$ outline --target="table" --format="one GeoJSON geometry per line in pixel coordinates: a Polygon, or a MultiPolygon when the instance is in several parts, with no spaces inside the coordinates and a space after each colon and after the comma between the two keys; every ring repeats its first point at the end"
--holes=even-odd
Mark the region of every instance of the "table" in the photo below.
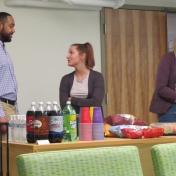
{"type": "MultiPolygon", "coordinates": [[[[150,148],[154,145],[164,143],[169,143],[176,142],[176,136],[163,136],[158,138],[138,139],[115,138],[105,138],[105,140],[99,141],[81,141],[77,140],[76,142],[70,142],[66,143],[66,142],[61,143],[47,144],[43,145],[33,144],[21,143],[9,142],[9,148],[10,154],[9,152],[10,162],[10,176],[18,176],[17,171],[15,158],[19,155],[21,154],[37,152],[51,151],[58,150],[70,149],[89,148],[101,147],[116,146],[125,146],[130,145],[137,146],[139,153],[144,176],[155,176],[154,173],[151,156],[150,152],[150,148]]],[[[6,142],[3,142],[3,170],[4,176],[5,176],[6,172],[6,161],[5,157],[6,151],[5,146],[6,148],[6,142]]]]}

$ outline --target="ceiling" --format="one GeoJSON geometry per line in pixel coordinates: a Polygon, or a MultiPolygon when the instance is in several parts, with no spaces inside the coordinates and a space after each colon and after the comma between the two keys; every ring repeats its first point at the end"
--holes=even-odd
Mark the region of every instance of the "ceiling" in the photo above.
{"type": "Polygon", "coordinates": [[[117,8],[138,9],[142,9],[157,10],[161,10],[164,8],[169,8],[176,9],[176,0],[4,0],[4,4],[11,7],[14,6],[23,6],[36,7],[51,8],[70,9],[74,9],[93,10],[101,10],[103,6],[104,7],[117,8]]]}

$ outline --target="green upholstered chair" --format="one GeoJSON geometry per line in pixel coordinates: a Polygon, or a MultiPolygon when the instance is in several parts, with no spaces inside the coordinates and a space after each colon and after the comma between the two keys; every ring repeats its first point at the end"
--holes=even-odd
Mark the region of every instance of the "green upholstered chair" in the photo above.
{"type": "Polygon", "coordinates": [[[157,176],[176,176],[176,143],[169,143],[165,144],[162,144],[154,145],[151,149],[152,160],[154,168],[155,174],[157,176]]]}
{"type": "Polygon", "coordinates": [[[19,176],[143,176],[140,160],[137,147],[133,146],[123,146],[119,147],[109,147],[93,148],[65,150],[52,151],[24,154],[19,155],[16,159],[18,172],[19,176]]]}

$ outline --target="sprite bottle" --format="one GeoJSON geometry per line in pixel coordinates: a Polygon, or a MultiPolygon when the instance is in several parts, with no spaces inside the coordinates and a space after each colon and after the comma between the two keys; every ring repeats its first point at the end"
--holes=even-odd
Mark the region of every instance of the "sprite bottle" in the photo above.
{"type": "Polygon", "coordinates": [[[63,124],[64,130],[63,140],[66,142],[76,141],[77,137],[77,132],[76,117],[76,112],[72,105],[70,101],[68,101],[67,100],[66,105],[62,112],[63,112],[64,122],[63,124]]]}

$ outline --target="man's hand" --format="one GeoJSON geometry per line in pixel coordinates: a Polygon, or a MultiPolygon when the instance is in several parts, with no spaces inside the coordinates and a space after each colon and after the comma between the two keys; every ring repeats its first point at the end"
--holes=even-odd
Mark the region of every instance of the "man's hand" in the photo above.
{"type": "MultiPolygon", "coordinates": [[[[2,134],[6,134],[6,128],[8,128],[4,125],[2,125],[0,131],[1,129],[2,134]]],[[[1,119],[0,117],[0,122],[8,122],[7,118],[6,117],[2,117],[1,119]]]]}

